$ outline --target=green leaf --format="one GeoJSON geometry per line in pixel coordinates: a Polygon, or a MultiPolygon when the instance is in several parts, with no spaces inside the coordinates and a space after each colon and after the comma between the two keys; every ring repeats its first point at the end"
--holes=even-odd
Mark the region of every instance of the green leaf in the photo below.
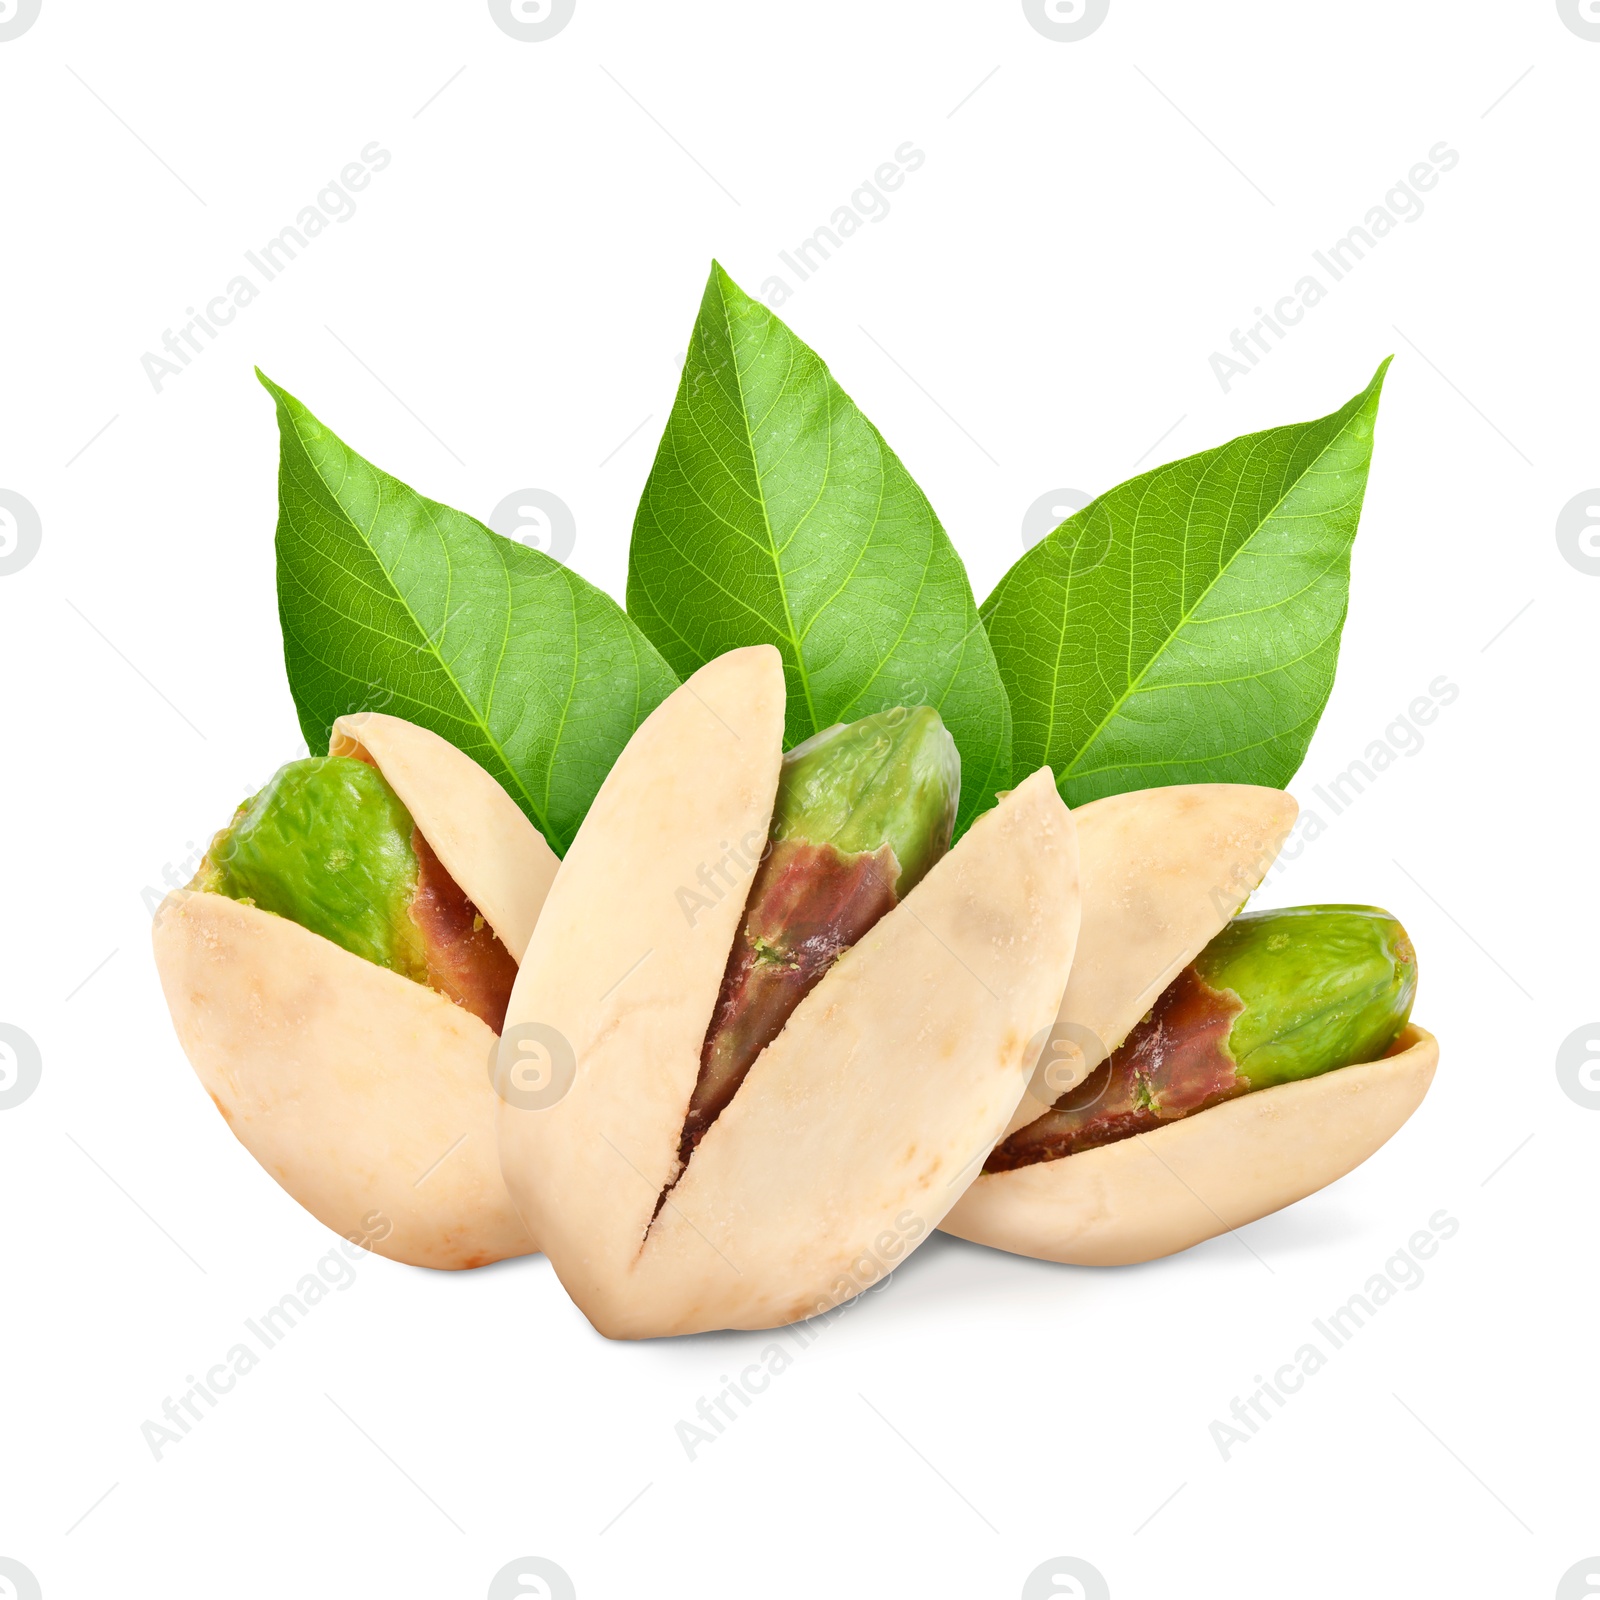
{"type": "Polygon", "coordinates": [[[288,678],[304,735],[313,752],[325,748],[333,719],[356,709],[382,710],[432,729],[479,762],[506,788],[557,853],[564,853],[612,763],[638,724],[677,684],[671,669],[610,598],[541,552],[498,536],[474,518],[425,498],[357,455],[289,394],[258,373],[276,403],[281,445],[277,540],[278,596],[288,678]]]}
{"type": "Polygon", "coordinates": [[[891,706],[929,704],[938,709],[963,758],[960,830],[1011,782],[1011,709],[963,567],[926,498],[878,432],[836,383],[818,356],[713,263],[676,398],[635,519],[627,591],[629,613],[682,676],[729,648],[769,642],[782,653],[788,689],[787,744],[891,706]]]}
{"type": "Polygon", "coordinates": [[[1282,787],[1299,767],[1331,689],[1348,598],[1350,554],[1365,489],[1385,361],[1365,391],[1326,419],[1263,431],[1152,471],[1116,487],[1071,517],[1018,561],[981,608],[1015,714],[1015,753],[1019,770],[1049,762],[1070,805],[1142,787],[1195,782],[1243,782],[1282,787]]]}

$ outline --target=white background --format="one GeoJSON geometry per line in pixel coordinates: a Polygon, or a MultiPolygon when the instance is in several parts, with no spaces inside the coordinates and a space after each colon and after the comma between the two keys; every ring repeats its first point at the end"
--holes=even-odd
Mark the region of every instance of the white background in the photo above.
{"type": "Polygon", "coordinates": [[[557,38],[517,43],[477,4],[44,4],[35,26],[1,46],[0,483],[38,508],[40,553],[0,582],[6,890],[0,1017],[38,1042],[41,1087],[1,1118],[0,1553],[28,1566],[46,1596],[482,1596],[504,1564],[530,1553],[560,1564],[581,1596],[1019,1595],[1034,1568],[1062,1554],[1094,1564],[1114,1596],[1554,1595],[1563,1572],[1596,1552],[1594,1168],[1600,1118],[1557,1084],[1557,1046],[1596,1015],[1593,635],[1600,584],[1557,551],[1559,509],[1599,479],[1594,131],[1600,55],[1547,1],[1449,4],[1118,1],[1090,38],[1051,42],[1015,4],[585,0],[557,38]],[[1342,770],[1442,673],[1460,697],[1261,899],[1376,901],[1404,917],[1422,953],[1417,1017],[1443,1041],[1439,1079],[1416,1119],[1358,1173],[1289,1211],[1150,1267],[1092,1272],[1044,1265],[939,1237],[841,1318],[693,1462],[673,1429],[771,1340],[744,1334],[608,1345],[567,1302],[543,1257],[447,1276],[370,1259],[158,1464],[139,1429],[319,1260],[331,1241],[232,1141],[177,1050],[156,984],[143,899],[300,743],[281,664],[273,584],[275,425],[257,363],[374,461],[479,517],[519,486],[561,495],[578,522],[572,566],[620,597],[631,519],[713,254],[752,292],[907,139],[928,159],[783,309],[924,484],[984,595],[1020,552],[1023,511],[1053,487],[1099,492],[1145,466],[1342,404],[1392,350],[1337,685],[1296,792],[1342,770]],[[139,362],[373,139],[393,154],[348,221],[331,227],[159,395],[139,362]],[[1443,140],[1460,163],[1268,358],[1224,394],[1207,360],[1443,140]],[[1425,1270],[1226,1462],[1208,1430],[1443,1207],[1460,1225],[1425,1270]]]}

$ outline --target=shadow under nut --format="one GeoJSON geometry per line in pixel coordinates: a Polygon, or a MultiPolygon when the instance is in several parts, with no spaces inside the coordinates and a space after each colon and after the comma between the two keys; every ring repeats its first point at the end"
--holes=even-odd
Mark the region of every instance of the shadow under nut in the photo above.
{"type": "Polygon", "coordinates": [[[1422,1102],[1437,1067],[1438,1047],[1435,1037],[1414,1024],[1405,1029],[1390,1054],[1374,1062],[1344,1067],[1314,1078],[1256,1091],[1139,1136],[1067,1157],[978,1178],[942,1224],[945,1232],[1005,1250],[1066,1264],[1105,1266],[1144,1262],[1183,1250],[1301,1200],[1356,1168],[1392,1137],[1422,1102]]]}

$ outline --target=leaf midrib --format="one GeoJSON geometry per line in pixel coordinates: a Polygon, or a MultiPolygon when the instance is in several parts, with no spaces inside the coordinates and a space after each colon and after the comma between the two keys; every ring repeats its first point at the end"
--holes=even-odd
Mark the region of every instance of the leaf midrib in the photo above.
{"type": "MultiPolygon", "coordinates": [[[[733,380],[738,392],[738,410],[745,437],[777,588],[783,606],[784,622],[806,704],[811,732],[818,731],[819,725],[802,643],[797,633],[782,566],[771,521],[765,489],[750,423],[751,419],[739,363],[739,354],[727,299],[719,279],[717,291],[723,319],[723,330],[728,341],[733,380]]],[[[831,465],[832,435],[830,418],[829,441],[829,460],[831,465]]],[[[827,473],[825,468],[820,482],[827,483],[827,473]]]]}

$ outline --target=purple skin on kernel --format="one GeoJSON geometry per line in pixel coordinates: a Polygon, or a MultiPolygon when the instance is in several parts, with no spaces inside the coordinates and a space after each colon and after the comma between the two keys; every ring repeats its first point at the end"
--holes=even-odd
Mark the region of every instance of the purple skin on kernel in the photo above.
{"type": "Polygon", "coordinates": [[[833,844],[786,838],[774,843],[756,873],[739,932],[732,947],[702,1051],[700,1072],[681,1138],[679,1159],[686,1164],[705,1132],[728,1105],[758,1055],[778,1035],[797,1006],[826,973],[841,952],[860,940],[896,903],[895,884],[901,872],[893,848],[886,844],[874,852],[842,853],[833,844]]]}
{"type": "Polygon", "coordinates": [[[1180,974],[1112,1056],[1040,1118],[1015,1132],[992,1152],[983,1169],[990,1174],[1063,1157],[1134,1136],[1229,1099],[1247,1089],[1228,1050],[1228,1037],[1244,1003],[1234,994],[1213,990],[1189,967],[1180,974]]]}
{"type": "Polygon", "coordinates": [[[430,986],[474,1014],[497,1034],[502,1033],[511,991],[518,972],[517,963],[458,884],[454,881],[419,830],[413,829],[412,843],[418,862],[417,886],[408,914],[422,935],[430,986]]]}

